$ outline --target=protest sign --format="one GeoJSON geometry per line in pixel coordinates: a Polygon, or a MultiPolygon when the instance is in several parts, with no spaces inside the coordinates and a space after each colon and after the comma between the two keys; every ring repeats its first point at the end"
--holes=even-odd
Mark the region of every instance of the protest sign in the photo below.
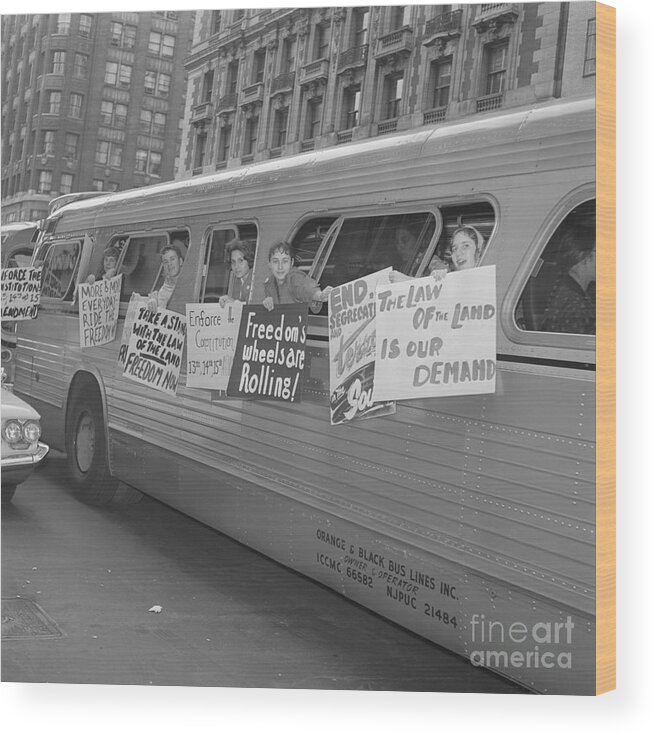
{"type": "Polygon", "coordinates": [[[1,280],[1,320],[23,320],[36,318],[40,299],[41,267],[20,267],[18,268],[3,268],[1,280]]]}
{"type": "Polygon", "coordinates": [[[328,310],[330,370],[330,411],[332,424],[338,424],[355,419],[387,415],[395,412],[395,405],[390,401],[376,402],[373,398],[373,386],[376,379],[375,353],[376,333],[376,284],[389,284],[390,267],[378,272],[334,288],[330,294],[328,310]]]}
{"type": "Polygon", "coordinates": [[[120,365],[124,367],[125,365],[128,347],[133,328],[134,322],[140,308],[147,305],[149,300],[147,296],[143,296],[135,292],[133,292],[128,303],[122,334],[118,360],[120,365]]]}
{"type": "Polygon", "coordinates": [[[301,400],[307,326],[308,304],[293,304],[289,305],[278,305],[270,312],[261,306],[243,306],[236,352],[228,385],[228,396],[233,397],[281,400],[291,402],[301,400]]]}
{"type": "Polygon", "coordinates": [[[86,348],[105,344],[115,339],[120,303],[120,297],[122,278],[122,274],[111,278],[98,280],[93,283],[78,284],[80,347],[86,348]]]}
{"type": "Polygon", "coordinates": [[[175,312],[163,309],[153,312],[146,306],[140,306],[130,334],[123,375],[142,384],[157,390],[175,395],[182,359],[186,330],[186,320],[175,312]]]}
{"type": "Polygon", "coordinates": [[[243,305],[239,300],[228,303],[223,307],[216,303],[186,305],[187,327],[187,386],[226,391],[235,353],[243,305]]]}
{"type": "Polygon", "coordinates": [[[448,274],[441,282],[429,277],[378,287],[376,370],[373,396],[375,400],[404,399],[437,396],[469,395],[495,392],[496,356],[496,320],[495,265],[448,274]]]}

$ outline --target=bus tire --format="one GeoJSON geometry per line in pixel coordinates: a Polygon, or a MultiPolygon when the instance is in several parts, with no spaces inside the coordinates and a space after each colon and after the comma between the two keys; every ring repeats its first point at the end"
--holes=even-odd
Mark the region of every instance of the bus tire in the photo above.
{"type": "Polygon", "coordinates": [[[72,405],[67,417],[66,428],[66,449],[68,464],[75,486],[75,493],[86,502],[92,505],[103,505],[112,501],[118,486],[118,479],[111,476],[107,459],[106,442],[102,404],[96,392],[88,389],[78,392],[73,398],[72,405]]]}
{"type": "Polygon", "coordinates": [[[13,484],[11,485],[2,485],[1,490],[1,501],[2,505],[10,503],[15,493],[17,485],[13,484]]]}

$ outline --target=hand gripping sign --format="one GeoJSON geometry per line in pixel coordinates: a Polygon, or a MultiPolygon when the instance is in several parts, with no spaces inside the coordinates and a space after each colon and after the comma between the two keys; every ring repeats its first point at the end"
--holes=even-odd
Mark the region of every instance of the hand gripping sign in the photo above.
{"type": "Polygon", "coordinates": [[[377,324],[376,367],[373,400],[383,400],[495,393],[496,381],[496,320],[495,265],[448,274],[442,281],[430,277],[377,287],[377,324]]]}

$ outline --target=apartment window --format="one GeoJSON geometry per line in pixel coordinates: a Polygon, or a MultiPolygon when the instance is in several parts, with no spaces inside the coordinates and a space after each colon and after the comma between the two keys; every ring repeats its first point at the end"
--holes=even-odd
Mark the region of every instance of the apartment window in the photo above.
{"type": "Polygon", "coordinates": [[[86,14],[81,14],[79,17],[79,25],[78,32],[80,36],[86,37],[90,37],[91,33],[92,26],[92,22],[93,16],[86,14]]]}
{"type": "Polygon", "coordinates": [[[210,70],[205,73],[203,77],[202,98],[202,102],[210,102],[212,98],[213,91],[214,77],[214,70],[210,70]]]}
{"type": "Polygon", "coordinates": [[[213,10],[211,17],[211,34],[213,35],[219,33],[221,28],[221,10],[213,10]]]}
{"type": "Polygon", "coordinates": [[[79,135],[71,133],[67,133],[65,137],[64,154],[65,157],[73,158],[73,159],[77,158],[79,135]]]}
{"type": "Polygon", "coordinates": [[[165,132],[167,118],[165,113],[159,113],[155,112],[153,116],[152,129],[152,134],[158,136],[164,136],[165,132]]]}
{"type": "Polygon", "coordinates": [[[500,94],[505,91],[508,59],[508,41],[502,44],[487,46],[485,52],[487,69],[485,95],[500,94]]]}
{"type": "Polygon", "coordinates": [[[237,91],[239,65],[239,61],[233,61],[228,65],[227,86],[227,95],[235,95],[237,91]]]}
{"type": "Polygon", "coordinates": [[[232,126],[227,125],[220,129],[219,150],[218,161],[227,161],[230,153],[232,133],[232,126]]]}
{"type": "Polygon", "coordinates": [[[128,65],[121,64],[119,68],[118,86],[125,88],[129,87],[131,82],[132,67],[128,65]]]}
{"type": "Polygon", "coordinates": [[[170,89],[170,83],[171,79],[170,75],[166,74],[160,73],[158,77],[157,86],[157,96],[164,97],[168,97],[170,89]]]}
{"type": "Polygon", "coordinates": [[[65,14],[58,14],[56,24],[56,33],[64,35],[69,34],[70,30],[71,20],[71,16],[70,12],[65,14]]]}
{"type": "Polygon", "coordinates": [[[79,94],[75,93],[71,93],[69,101],[69,116],[73,118],[81,118],[82,112],[83,96],[79,94]]]}
{"type": "Polygon", "coordinates": [[[60,114],[61,102],[61,91],[51,91],[53,90],[47,92],[47,103],[46,105],[48,114],[56,115],[60,114]]]}
{"type": "Polygon", "coordinates": [[[52,187],[52,172],[45,170],[41,170],[39,174],[38,193],[41,194],[50,194],[52,187]]]}
{"type": "Polygon", "coordinates": [[[111,22],[111,29],[110,44],[114,46],[131,49],[134,48],[136,41],[136,26],[128,25],[118,22],[111,22]]]}
{"type": "Polygon", "coordinates": [[[99,191],[103,191],[104,189],[104,181],[101,179],[94,179],[92,182],[92,190],[99,191]]]}
{"type": "Polygon", "coordinates": [[[323,100],[322,98],[316,98],[308,101],[307,106],[305,133],[305,139],[312,139],[318,137],[320,133],[322,112],[323,100]]]}
{"type": "Polygon", "coordinates": [[[344,111],[342,128],[347,130],[359,125],[359,121],[361,94],[360,87],[355,88],[349,88],[344,91],[344,100],[343,109],[344,111]]]}
{"type": "Polygon", "coordinates": [[[144,90],[146,94],[154,94],[156,86],[156,80],[157,74],[153,71],[146,71],[144,77],[144,90]]]}
{"type": "Polygon", "coordinates": [[[409,23],[409,13],[411,9],[409,6],[394,6],[389,8],[389,24],[388,28],[390,32],[401,28],[409,23]]]}
{"type": "Polygon", "coordinates": [[[148,168],[148,172],[150,175],[159,177],[161,174],[161,154],[154,151],[150,151],[148,168]]]}
{"type": "Polygon", "coordinates": [[[122,168],[122,157],[123,151],[122,146],[113,143],[110,145],[109,156],[109,166],[116,168],[122,168]]]}
{"type": "Polygon", "coordinates": [[[596,71],[596,18],[588,20],[587,27],[583,73],[583,76],[595,75],[596,71]]]}
{"type": "Polygon", "coordinates": [[[175,37],[170,35],[152,31],[149,37],[148,52],[155,55],[169,58],[174,55],[175,37]]]}
{"type": "Polygon", "coordinates": [[[141,132],[148,134],[150,133],[152,124],[152,111],[144,109],[140,110],[140,128],[141,132]]]}
{"type": "Polygon", "coordinates": [[[245,151],[244,151],[246,155],[254,154],[256,149],[259,121],[259,117],[251,117],[247,122],[246,128],[245,151]]]}
{"type": "Polygon", "coordinates": [[[367,8],[353,8],[353,46],[358,47],[366,44],[368,35],[368,22],[369,12],[367,8]]]}
{"type": "Polygon", "coordinates": [[[202,132],[197,132],[195,137],[194,158],[193,168],[200,168],[204,165],[205,159],[207,137],[207,133],[203,130],[202,132]]]}
{"type": "Polygon", "coordinates": [[[315,27],[315,34],[314,57],[315,60],[326,58],[329,56],[329,34],[330,28],[321,24],[317,24],[315,27]]]}
{"type": "Polygon", "coordinates": [[[55,156],[55,149],[56,131],[49,131],[45,130],[47,131],[43,131],[42,138],[41,155],[55,156]]]}
{"type": "Polygon", "coordinates": [[[110,143],[107,141],[97,141],[95,155],[95,162],[102,165],[107,165],[109,158],[109,151],[110,143]]]}
{"type": "Polygon", "coordinates": [[[127,114],[128,109],[126,105],[107,100],[103,100],[101,103],[100,118],[103,125],[118,127],[123,128],[126,126],[127,114]]]}
{"type": "Polygon", "coordinates": [[[260,83],[264,81],[266,54],[266,49],[261,49],[256,51],[253,58],[253,66],[252,83],[260,83]]]}
{"type": "Polygon", "coordinates": [[[286,143],[288,126],[289,112],[288,106],[275,111],[272,147],[277,148],[284,146],[286,143]]]}
{"type": "Polygon", "coordinates": [[[403,87],[403,76],[388,75],[385,79],[384,86],[384,100],[383,119],[393,119],[399,117],[402,99],[403,87]]]}
{"type": "Polygon", "coordinates": [[[59,192],[61,194],[68,194],[72,192],[73,186],[73,174],[66,173],[61,174],[59,192]]]}
{"type": "Polygon", "coordinates": [[[437,108],[446,106],[449,102],[451,78],[452,64],[450,59],[445,61],[436,61],[432,63],[431,73],[432,85],[432,107],[437,108]]]}
{"type": "Polygon", "coordinates": [[[147,168],[148,151],[141,149],[137,149],[136,152],[135,167],[135,171],[139,173],[145,173],[147,168]]]}
{"type": "Polygon", "coordinates": [[[117,144],[106,141],[98,141],[96,147],[95,158],[95,162],[102,165],[107,165],[117,168],[122,168],[122,157],[123,151],[122,146],[117,144]]]}
{"type": "Polygon", "coordinates": [[[119,64],[115,62],[106,62],[105,72],[104,79],[105,84],[115,86],[117,81],[118,75],[118,70],[119,64]]]}
{"type": "Polygon", "coordinates": [[[283,53],[281,74],[288,74],[294,71],[295,67],[296,41],[295,37],[285,39],[283,43],[283,53]]]}
{"type": "Polygon", "coordinates": [[[63,75],[65,70],[66,51],[54,51],[52,54],[52,58],[51,62],[50,73],[55,74],[63,75]]]}
{"type": "Polygon", "coordinates": [[[73,76],[77,78],[87,78],[88,60],[88,56],[84,54],[76,53],[74,59],[73,76]]]}

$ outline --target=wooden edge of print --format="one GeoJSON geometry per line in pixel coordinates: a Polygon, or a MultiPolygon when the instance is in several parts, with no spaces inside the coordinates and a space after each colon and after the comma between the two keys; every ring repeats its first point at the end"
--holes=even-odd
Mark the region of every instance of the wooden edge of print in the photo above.
{"type": "Polygon", "coordinates": [[[616,688],[616,442],[615,408],[616,372],[615,322],[616,304],[615,282],[616,262],[616,139],[615,119],[616,115],[616,11],[614,7],[597,3],[597,67],[596,86],[597,180],[597,311],[598,315],[597,344],[597,531],[596,554],[597,602],[596,650],[596,693],[601,694],[616,688]]]}

